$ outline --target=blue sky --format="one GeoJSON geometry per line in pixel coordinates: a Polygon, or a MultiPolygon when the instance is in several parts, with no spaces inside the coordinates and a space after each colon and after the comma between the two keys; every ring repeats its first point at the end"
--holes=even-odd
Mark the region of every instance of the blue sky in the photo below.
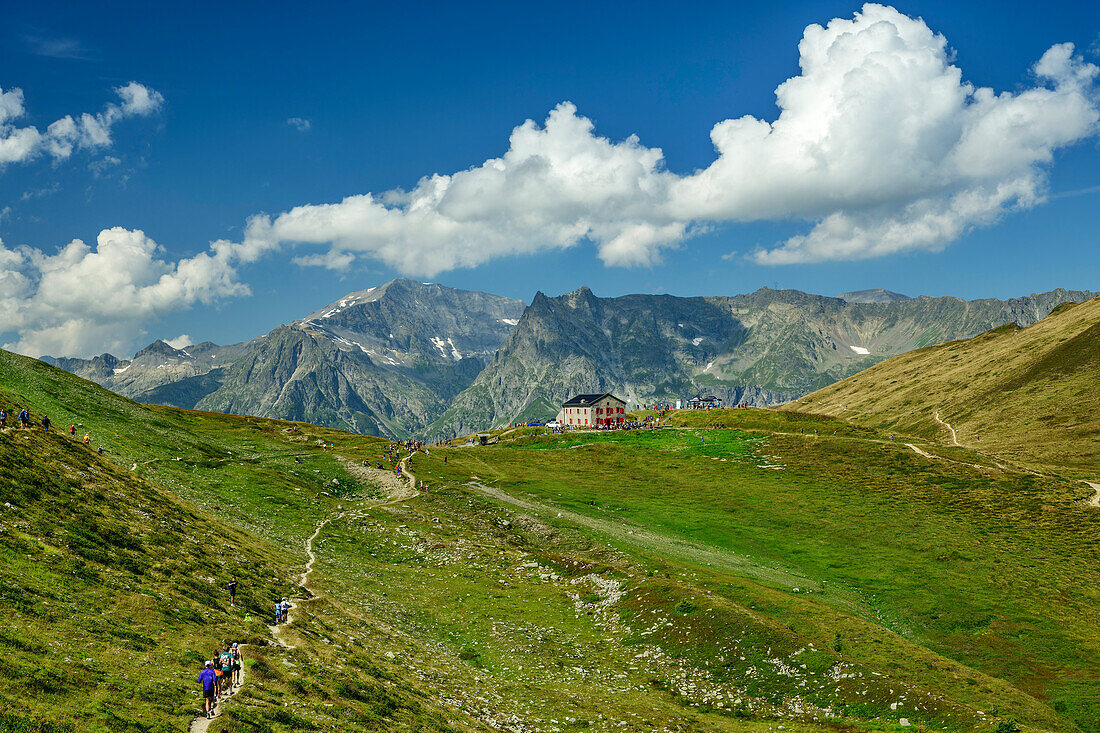
{"type": "MultiPolygon", "coordinates": [[[[633,134],[644,149],[661,148],[657,177],[690,178],[717,158],[710,134],[724,120],[748,115],[772,123],[777,117],[776,86],[799,74],[799,43],[808,24],[853,18],[859,3],[697,4],[29,4],[6,8],[0,88],[21,90],[24,113],[13,124],[43,130],[63,116],[119,110],[111,120],[109,144],[77,144],[70,155],[41,153],[0,166],[0,238],[9,252],[24,248],[6,283],[0,258],[0,285],[20,294],[0,337],[24,351],[130,351],[157,337],[228,342],[249,338],[350,292],[403,275],[530,300],[537,289],[553,295],[588,284],[599,295],[665,291],[679,295],[746,293],[762,286],[792,287],[825,295],[876,286],[911,294],[1010,297],[1060,287],[1100,290],[1100,154],[1094,128],[1052,132],[1051,159],[1002,173],[982,184],[1038,180],[1045,203],[1008,199],[994,213],[961,218],[938,242],[908,240],[877,254],[876,243],[853,244],[855,259],[835,254],[859,231],[875,242],[899,215],[903,189],[887,201],[819,190],[823,203],[788,202],[752,215],[751,191],[714,207],[685,203],[682,191],[667,194],[677,212],[652,219],[633,213],[626,224],[608,213],[653,202],[612,199],[594,216],[612,218],[567,248],[543,221],[520,233],[499,223],[525,211],[523,202],[478,212],[473,236],[500,237],[495,255],[435,255],[451,247],[450,239],[419,246],[424,230],[402,217],[398,236],[410,238],[414,255],[386,251],[379,238],[360,239],[330,222],[304,234],[279,216],[299,205],[336,204],[346,197],[401,189],[413,191],[422,177],[468,170],[509,150],[509,134],[527,118],[542,130],[552,109],[566,100],[593,123],[593,134],[617,147],[633,134]],[[96,277],[93,267],[52,287],[69,289],[60,297],[45,282],[27,247],[52,256],[76,237],[93,249],[101,230],[140,230],[162,249],[127,240],[127,246],[145,247],[154,270],[137,273],[138,290],[156,281],[157,272],[207,251],[212,240],[247,240],[245,227],[258,214],[273,220],[258,256],[238,256],[204,292],[195,282],[136,294],[125,292],[128,282],[96,277]],[[812,247],[787,244],[836,211],[856,222],[812,247]],[[148,108],[128,107],[115,90],[135,81],[162,100],[148,108]],[[639,218],[661,234],[617,240],[639,218]],[[328,267],[296,264],[294,258],[327,256],[328,267]],[[776,252],[791,264],[768,264],[756,252],[776,252]]],[[[1100,61],[1100,7],[1082,3],[909,3],[893,6],[947,39],[948,63],[961,69],[963,80],[998,93],[1020,94],[1039,85],[1031,68],[1055,44],[1074,43],[1076,70],[1100,61]]],[[[589,209],[554,208],[554,227],[594,215],[589,209]]],[[[1096,82],[1078,83],[1082,98],[1096,102],[1096,82]]],[[[802,183],[780,181],[773,200],[802,183]]],[[[874,124],[858,125],[858,134],[876,136],[874,124]]],[[[722,188],[730,179],[718,175],[706,184],[722,188]]]]}

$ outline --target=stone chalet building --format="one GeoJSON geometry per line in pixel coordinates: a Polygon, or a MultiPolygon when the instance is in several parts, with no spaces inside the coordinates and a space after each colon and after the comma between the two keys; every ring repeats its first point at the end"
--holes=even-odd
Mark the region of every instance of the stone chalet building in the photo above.
{"type": "Polygon", "coordinates": [[[584,428],[618,425],[624,422],[624,417],[626,402],[610,393],[603,394],[580,394],[563,403],[560,411],[557,416],[557,421],[565,427],[584,428]]]}
{"type": "Polygon", "coordinates": [[[706,396],[699,394],[687,400],[687,407],[690,409],[713,409],[720,408],[722,400],[717,397],[712,395],[706,396]]]}

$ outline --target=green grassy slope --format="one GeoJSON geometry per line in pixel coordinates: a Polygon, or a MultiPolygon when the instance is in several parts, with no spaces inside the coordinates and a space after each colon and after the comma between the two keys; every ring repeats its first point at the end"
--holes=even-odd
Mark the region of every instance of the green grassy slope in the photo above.
{"type": "Polygon", "coordinates": [[[646,433],[543,435],[536,429],[509,431],[493,447],[435,448],[412,459],[422,494],[390,502],[354,463],[380,460],[383,441],[305,425],[140,406],[43,364],[0,352],[0,405],[48,412],[58,425],[77,421],[110,451],[103,456],[61,435],[16,429],[0,434],[0,473],[5,479],[0,519],[0,663],[15,671],[0,703],[0,731],[182,731],[196,710],[195,665],[216,641],[248,640],[249,683],[210,730],[282,733],[293,730],[770,731],[903,730],[987,731],[1014,721],[1028,730],[1100,731],[1100,576],[1093,559],[1100,540],[1098,513],[1079,504],[1077,482],[974,466],[980,455],[924,446],[956,461],[925,459],[876,429],[799,413],[747,410],[677,416],[679,427],[646,433]],[[294,593],[307,539],[321,523],[311,584],[317,596],[300,604],[279,648],[260,620],[276,596],[294,593]],[[241,609],[227,609],[221,583],[234,571],[242,578],[241,609]],[[223,554],[205,552],[203,543],[234,548],[223,554]]]}
{"type": "MultiPolygon", "coordinates": [[[[344,434],[274,421],[145,408],[42,363],[0,351],[0,405],[12,415],[18,406],[29,406],[37,419],[44,411],[57,423],[81,422],[95,439],[88,447],[56,430],[8,428],[0,437],[0,657],[9,682],[0,693],[0,731],[183,731],[200,709],[194,677],[217,644],[245,641],[252,675],[238,704],[216,726],[245,731],[315,729],[340,723],[342,730],[377,730],[384,717],[391,730],[468,730],[472,722],[448,723],[438,704],[426,703],[412,680],[381,673],[353,642],[344,647],[352,662],[335,670],[328,661],[332,645],[318,642],[295,651],[275,649],[265,623],[275,600],[297,590],[292,581],[304,561],[301,546],[318,520],[349,500],[377,492],[356,482],[318,442],[329,438],[350,439],[344,434]],[[297,689],[316,690],[314,703],[288,712],[283,704],[299,697],[297,689]],[[230,608],[224,584],[234,572],[241,582],[237,608],[230,608]],[[102,442],[110,451],[99,456],[95,449],[102,442]]],[[[323,623],[353,629],[354,623],[331,610],[323,623]]],[[[323,638],[322,623],[302,633],[323,638]]]]}
{"type": "MultiPolygon", "coordinates": [[[[470,474],[539,510],[544,519],[588,528],[650,569],[659,563],[708,591],[708,605],[721,629],[757,615],[751,630],[735,625],[737,637],[772,638],[771,648],[828,650],[838,640],[845,661],[882,675],[894,684],[933,691],[945,701],[938,713],[930,702],[909,716],[934,727],[972,724],[993,712],[1041,727],[1100,730],[1100,623],[1095,552],[1100,546],[1100,515],[1078,503],[1082,489],[1074,482],[924,458],[885,434],[830,418],[752,410],[688,415],[683,420],[724,421],[728,430],[672,429],[643,434],[594,434],[506,439],[498,446],[453,451],[446,465],[429,464],[438,480],[462,484],[470,474]]],[[[741,664],[680,626],[671,642],[705,668],[721,660],[735,686],[745,685],[751,652],[741,664]]],[[[808,677],[802,690],[813,704],[891,717],[889,695],[848,697],[833,686],[815,688],[808,677]]],[[[635,570],[630,607],[663,594],[692,592],[678,582],[675,592],[655,587],[635,570]]],[[[787,680],[770,679],[765,687],[777,695],[787,680]]]]}
{"type": "Polygon", "coordinates": [[[952,435],[943,423],[953,426],[960,444],[1044,471],[1058,471],[1093,481],[1100,473],[1100,388],[1100,297],[1083,303],[1061,305],[1047,318],[1022,330],[1008,325],[965,341],[956,341],[898,356],[792,403],[795,409],[847,418],[858,423],[917,435],[950,444],[952,435]]]}
{"type": "MultiPolygon", "coordinates": [[[[0,473],[4,478],[3,507],[0,511],[0,581],[2,585],[0,647],[10,683],[0,695],[1,708],[23,711],[18,717],[49,722],[55,729],[104,730],[180,730],[164,721],[185,719],[193,709],[188,676],[218,642],[252,639],[266,632],[260,621],[274,595],[273,578],[286,576],[286,565],[272,546],[213,520],[210,516],[133,477],[124,469],[61,435],[18,430],[1,435],[0,473]],[[235,572],[250,592],[242,595],[240,612],[229,614],[221,586],[235,572]],[[208,550],[228,545],[238,550],[227,562],[208,550]]],[[[8,719],[0,731],[15,725],[8,719]]],[[[0,404],[11,406],[5,393],[0,404]]]]}

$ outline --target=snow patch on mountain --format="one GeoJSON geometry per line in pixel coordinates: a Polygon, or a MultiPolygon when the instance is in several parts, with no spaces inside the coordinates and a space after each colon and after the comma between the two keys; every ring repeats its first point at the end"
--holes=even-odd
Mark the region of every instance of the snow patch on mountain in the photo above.
{"type": "Polygon", "coordinates": [[[862,355],[869,355],[869,351],[866,347],[852,346],[850,344],[849,348],[857,354],[862,355]]]}
{"type": "Polygon", "coordinates": [[[444,358],[448,356],[447,347],[450,346],[450,356],[456,361],[461,360],[463,357],[450,337],[445,340],[439,337],[431,337],[430,340],[440,351],[444,358]]]}

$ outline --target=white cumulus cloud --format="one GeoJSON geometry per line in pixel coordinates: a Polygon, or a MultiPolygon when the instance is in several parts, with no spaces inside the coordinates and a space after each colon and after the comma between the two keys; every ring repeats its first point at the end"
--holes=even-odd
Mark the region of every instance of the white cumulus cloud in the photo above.
{"type": "Polygon", "coordinates": [[[327,257],[301,257],[299,262],[341,267],[360,254],[377,258],[406,273],[433,274],[458,267],[471,267],[496,257],[572,246],[584,238],[597,242],[604,259],[612,264],[649,264],[658,250],[683,238],[688,223],[663,219],[650,203],[667,198],[667,187],[676,178],[662,169],[662,151],[641,146],[634,137],[617,144],[593,134],[593,124],[567,102],[553,109],[542,128],[530,120],[513,130],[507,153],[466,171],[424,178],[411,190],[351,196],[336,204],[300,206],[273,218],[261,215],[250,220],[243,245],[250,251],[273,249],[284,242],[332,245],[327,257]]]}
{"type": "Polygon", "coordinates": [[[191,336],[187,334],[182,334],[172,339],[166,339],[165,342],[166,343],[173,348],[178,349],[182,349],[193,344],[194,343],[191,336]]]}
{"type": "Polygon", "coordinates": [[[0,89],[0,164],[26,162],[44,154],[58,160],[69,158],[76,149],[91,150],[108,147],[112,144],[112,128],[119,121],[127,117],[152,115],[163,107],[164,99],[160,93],[137,82],[130,82],[114,89],[121,103],[108,103],[102,111],[94,114],[85,113],[75,116],[67,115],[49,124],[43,132],[33,125],[19,126],[18,122],[26,113],[23,90],[14,87],[6,91],[0,89]]]}
{"type": "Polygon", "coordinates": [[[360,256],[380,260],[402,272],[427,276],[497,258],[592,242],[606,265],[648,266],[696,232],[722,223],[790,219],[807,222],[807,232],[749,255],[758,263],[773,264],[873,257],[910,250],[939,250],[974,226],[989,225],[1007,212],[1043,202],[1048,168],[1056,150],[1096,135],[1098,118],[1097,68],[1075,55],[1072,44],[1053,45],[1034,66],[1032,85],[1017,92],[998,92],[966,82],[941,34],[890,7],[869,3],[851,18],[807,27],[798,46],[801,72],[776,88],[777,116],[772,121],[746,116],[719,121],[710,132],[717,155],[709,167],[681,176],[667,170],[661,149],[642,145],[635,136],[618,142],[596,135],[594,125],[566,101],[552,111],[541,126],[530,120],[514,129],[504,155],[455,174],[424,177],[411,189],[350,196],[337,203],[299,206],[278,215],[253,217],[240,246],[248,258],[287,244],[321,246],[325,251],[297,256],[297,263],[343,269],[360,256]]]}
{"type": "Polygon", "coordinates": [[[144,333],[142,326],[150,320],[197,303],[211,303],[223,297],[247,294],[248,288],[237,281],[230,251],[218,247],[175,262],[165,260],[163,249],[141,231],[117,227],[101,231],[93,247],[77,238],[51,255],[27,246],[9,248],[0,243],[0,332],[17,333],[17,341],[5,344],[3,348],[30,355],[87,355],[109,351],[124,351],[133,346],[133,340],[144,333]]]}

